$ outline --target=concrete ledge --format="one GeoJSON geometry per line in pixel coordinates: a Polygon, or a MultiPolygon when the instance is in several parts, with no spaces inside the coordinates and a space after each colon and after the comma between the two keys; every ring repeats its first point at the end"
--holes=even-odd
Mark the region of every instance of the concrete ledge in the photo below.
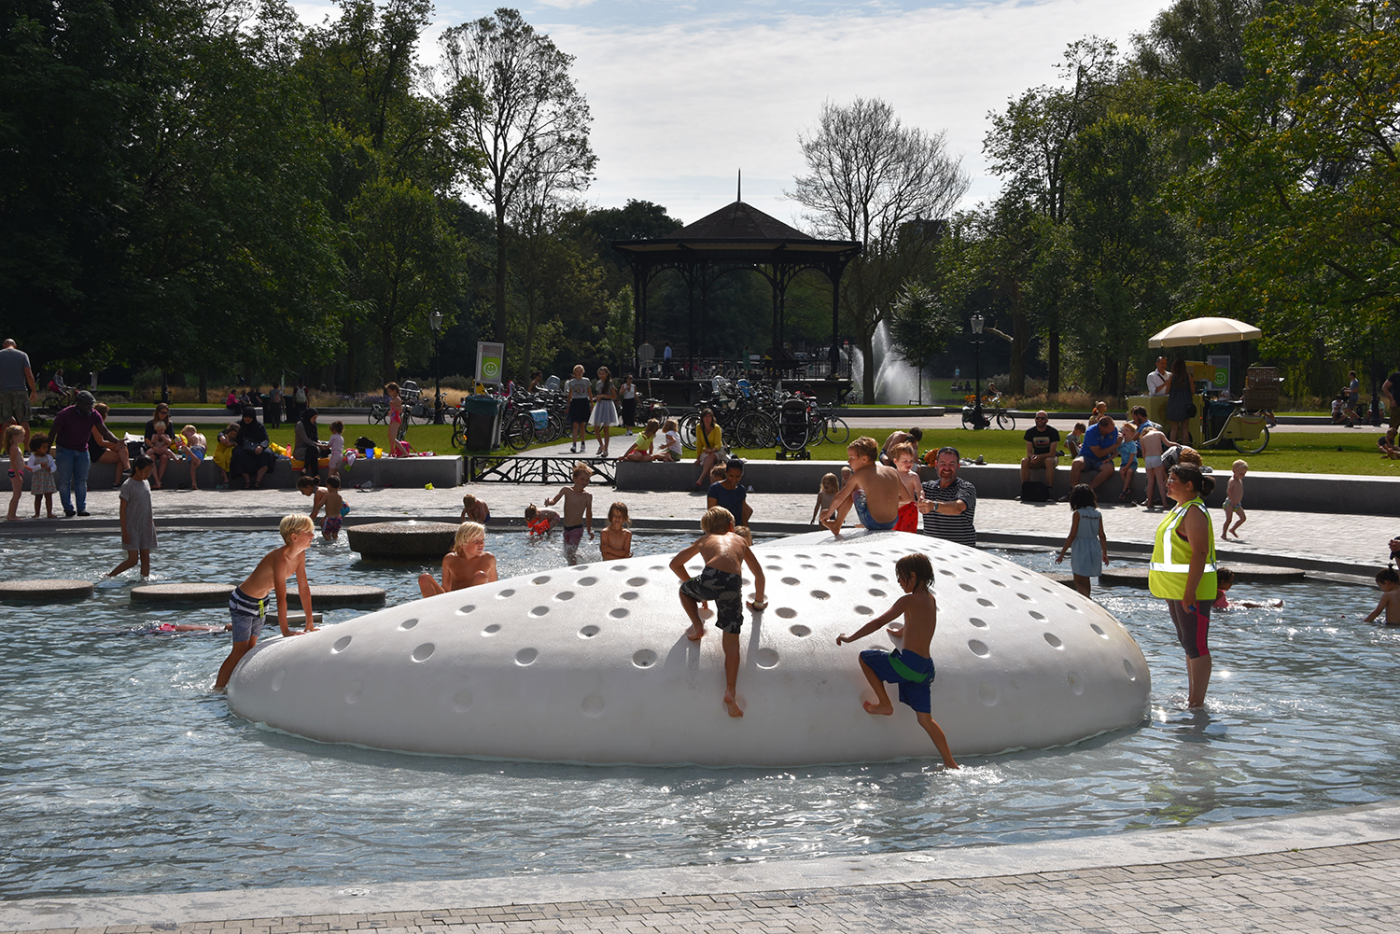
{"type": "Polygon", "coordinates": [[[130,593],[130,598],[133,603],[168,604],[223,605],[227,603],[236,585],[223,583],[201,582],[148,584],[134,587],[130,593]]]}
{"type": "MultiPolygon", "coordinates": [[[[1262,565],[1240,564],[1218,560],[1217,566],[1227,566],[1234,572],[1236,583],[1281,583],[1300,582],[1306,579],[1306,573],[1303,569],[1262,565]]],[[[1105,585],[1119,585],[1146,588],[1148,584],[1149,572],[1148,567],[1112,567],[1104,569],[1100,577],[1100,582],[1105,585]]]]}
{"type": "MultiPolygon", "coordinates": [[[[463,481],[463,463],[461,455],[439,455],[428,457],[357,459],[351,471],[340,471],[344,487],[361,485],[370,481],[376,487],[422,487],[429,483],[442,488],[460,486],[463,481]]],[[[301,472],[293,469],[289,461],[279,460],[263,479],[263,487],[276,489],[294,489],[301,472]]],[[[88,480],[89,490],[102,490],[113,487],[118,468],[115,464],[92,464],[88,480]]],[[[172,461],[166,472],[166,486],[177,489],[189,487],[189,474],[187,461],[172,461]]],[[[221,481],[219,469],[211,460],[207,460],[197,468],[196,481],[201,488],[213,490],[221,481]]],[[[242,489],[242,478],[234,475],[231,479],[230,490],[236,492],[242,489]]],[[[26,471],[25,490],[29,489],[30,476],[26,471]]],[[[320,475],[324,479],[328,474],[327,468],[321,468],[320,475]]]]}
{"type": "Polygon", "coordinates": [[[64,600],[86,599],[93,595],[95,588],[94,582],[83,580],[59,579],[36,579],[0,582],[0,601],[49,602],[64,600]]]}
{"type": "MultiPolygon", "coordinates": [[[[310,587],[313,606],[319,605],[324,608],[374,606],[383,606],[386,601],[386,590],[377,587],[356,585],[317,585],[310,587]]],[[[292,587],[286,590],[286,600],[288,607],[301,607],[301,598],[298,588],[292,587]]]]}
{"type": "Polygon", "coordinates": [[[402,521],[366,524],[344,527],[350,548],[366,559],[393,561],[417,561],[425,559],[437,559],[451,551],[459,524],[439,522],[402,521]]]}

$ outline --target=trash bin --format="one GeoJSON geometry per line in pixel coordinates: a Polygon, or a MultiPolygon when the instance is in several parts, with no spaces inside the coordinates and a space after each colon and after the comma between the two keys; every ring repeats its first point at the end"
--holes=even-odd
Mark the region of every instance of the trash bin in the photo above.
{"type": "Polygon", "coordinates": [[[501,415],[505,407],[504,401],[488,395],[473,394],[466,397],[462,403],[467,416],[467,429],[465,446],[469,450],[479,452],[488,452],[500,445],[502,423],[501,415]]]}
{"type": "Polygon", "coordinates": [[[1218,435],[1223,428],[1226,421],[1236,406],[1234,402],[1213,400],[1208,403],[1208,410],[1209,420],[1207,438],[1212,438],[1218,435]]]}

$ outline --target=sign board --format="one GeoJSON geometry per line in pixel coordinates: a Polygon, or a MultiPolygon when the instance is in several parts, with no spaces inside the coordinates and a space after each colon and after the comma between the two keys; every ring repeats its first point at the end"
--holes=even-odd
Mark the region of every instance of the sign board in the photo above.
{"type": "Polygon", "coordinates": [[[500,342],[478,341],[475,382],[494,386],[503,382],[504,343],[500,342]]]}
{"type": "Polygon", "coordinates": [[[1231,366],[1232,359],[1230,355],[1207,355],[1207,364],[1209,371],[1210,389],[1216,391],[1228,390],[1230,386],[1231,366]]]}

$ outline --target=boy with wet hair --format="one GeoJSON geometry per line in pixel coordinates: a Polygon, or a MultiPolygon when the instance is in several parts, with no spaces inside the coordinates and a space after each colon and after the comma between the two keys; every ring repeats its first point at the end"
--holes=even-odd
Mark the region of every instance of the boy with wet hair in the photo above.
{"type": "Polygon", "coordinates": [[[552,506],[562,499],[564,504],[563,519],[563,545],[567,562],[571,567],[578,563],[577,553],[586,526],[588,536],[591,542],[593,538],[591,504],[593,495],[586,490],[593,471],[586,464],[579,462],[573,466],[573,485],[561,489],[557,495],[546,500],[545,507],[552,506]]]}
{"type": "Polygon", "coordinates": [[[443,557],[441,565],[441,585],[428,572],[419,576],[420,593],[425,598],[491,582],[497,581],[497,563],[494,555],[486,551],[485,527],[480,523],[466,520],[460,524],[455,535],[452,550],[443,557]]]}
{"type": "Polygon", "coordinates": [[[699,641],[705,634],[699,611],[699,603],[715,600],[716,626],[723,632],[722,643],[725,659],[726,690],[722,699],[731,718],[743,717],[743,711],[737,703],[736,683],[740,660],[739,634],[743,626],[741,565],[747,565],[753,576],[755,591],[749,606],[754,611],[765,609],[768,602],[764,599],[765,579],[761,565],[742,535],[735,531],[734,517],[726,508],[716,506],[708,509],[701,518],[702,536],[675,556],[669,565],[682,581],[679,590],[680,601],[690,621],[686,635],[692,641],[699,641]],[[685,563],[698,554],[706,566],[699,577],[690,578],[685,563]]]}
{"type": "Polygon", "coordinates": [[[859,658],[862,672],[876,694],[876,703],[863,701],[863,707],[870,715],[891,716],[894,708],[885,687],[886,682],[898,685],[900,701],[914,710],[919,724],[931,738],[948,770],[961,767],[953,758],[944,733],[931,715],[931,686],[935,672],[929,648],[937,624],[937,606],[932,587],[934,573],[929,558],[920,552],[901,557],[895,564],[896,578],[905,595],[897,600],[891,608],[849,636],[842,634],[835,639],[838,646],[861,639],[902,616],[905,624],[894,636],[903,640],[903,648],[889,652],[879,649],[861,651],[859,658]]]}
{"type": "Polygon", "coordinates": [[[822,524],[838,537],[845,518],[853,504],[863,528],[873,531],[892,530],[897,523],[899,506],[913,499],[896,469],[878,463],[879,445],[872,437],[859,437],[848,445],[848,463],[852,473],[849,481],[837,494],[832,503],[830,513],[822,524]]]}
{"type": "Polygon", "coordinates": [[[1383,594],[1375,610],[1363,620],[1367,622],[1374,622],[1383,612],[1385,616],[1384,626],[1400,626],[1400,574],[1395,569],[1387,567],[1376,574],[1375,581],[1383,594]]]}
{"type": "Polygon", "coordinates": [[[247,579],[234,590],[228,602],[232,619],[232,650],[220,667],[213,690],[218,693],[224,692],[232,674],[242,657],[255,646],[262,629],[269,591],[274,592],[279,624],[284,638],[298,635],[289,628],[287,618],[286,579],[295,575],[305,617],[304,632],[315,631],[311,593],[305,568],[305,553],[315,535],[314,523],[308,515],[300,514],[285,516],[278,526],[284,544],[267,553],[247,579]]]}

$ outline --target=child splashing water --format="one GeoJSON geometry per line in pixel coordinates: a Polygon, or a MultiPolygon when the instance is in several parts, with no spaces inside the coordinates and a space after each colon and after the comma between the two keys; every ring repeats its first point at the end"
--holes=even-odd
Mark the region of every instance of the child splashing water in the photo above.
{"type": "Polygon", "coordinates": [[[605,561],[619,560],[632,557],[632,533],[629,527],[630,523],[628,508],[624,502],[613,503],[608,512],[608,526],[600,533],[599,540],[602,557],[605,561]]]}
{"type": "Polygon", "coordinates": [[[31,436],[29,444],[30,455],[27,461],[27,466],[31,473],[31,493],[34,498],[34,517],[39,519],[41,503],[45,504],[47,509],[47,518],[56,518],[53,508],[53,494],[58,491],[55,480],[56,462],[50,451],[51,444],[49,439],[44,433],[36,433],[31,436]]]}
{"type": "Polygon", "coordinates": [[[496,557],[485,550],[485,528],[480,523],[468,521],[460,524],[454,538],[453,550],[444,556],[441,566],[442,582],[438,583],[431,574],[425,573],[419,576],[420,592],[424,598],[496,581],[497,577],[496,557]]]}
{"type": "Polygon", "coordinates": [[[571,567],[578,563],[578,550],[585,528],[591,542],[593,540],[592,494],[586,489],[593,471],[585,463],[575,463],[572,473],[574,485],[560,489],[559,493],[545,501],[545,507],[551,506],[562,499],[564,504],[563,521],[563,546],[567,562],[571,567]]]}
{"type": "Polygon", "coordinates": [[[863,708],[871,715],[888,716],[893,714],[893,706],[884,683],[898,684],[900,702],[914,709],[918,722],[933,742],[947,769],[961,768],[952,756],[945,734],[931,715],[931,686],[935,673],[930,646],[937,626],[937,605],[932,589],[934,571],[927,555],[916,553],[901,557],[895,564],[896,579],[906,595],[899,598],[889,610],[875,618],[851,635],[842,634],[835,639],[838,646],[861,639],[902,616],[905,624],[900,631],[904,647],[890,652],[880,649],[861,651],[859,658],[861,670],[876,695],[876,702],[863,701],[863,708]]]}
{"type": "Polygon", "coordinates": [[[119,494],[122,547],[127,553],[127,558],[108,573],[109,578],[120,574],[140,563],[140,573],[143,578],[150,576],[150,551],[157,547],[157,538],[152,509],[151,490],[148,481],[154,471],[154,461],[143,453],[132,461],[133,474],[122,486],[119,494]]]}
{"type": "Polygon", "coordinates": [[[562,523],[562,518],[557,511],[549,509],[541,509],[531,502],[524,511],[524,518],[529,531],[530,539],[548,537],[554,527],[562,523]]]}

